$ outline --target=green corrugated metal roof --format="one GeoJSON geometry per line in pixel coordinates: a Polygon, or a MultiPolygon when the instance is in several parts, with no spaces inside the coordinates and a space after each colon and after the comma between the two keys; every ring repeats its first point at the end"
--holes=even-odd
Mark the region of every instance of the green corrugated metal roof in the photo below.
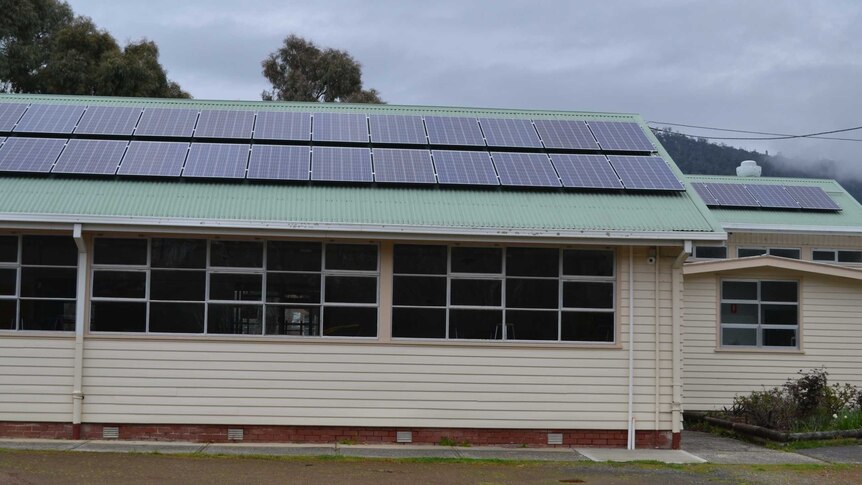
{"type": "Polygon", "coordinates": [[[790,185],[821,187],[841,208],[840,212],[785,210],[737,209],[710,208],[711,213],[727,228],[747,226],[778,230],[781,225],[790,228],[841,228],[855,232],[862,232],[862,206],[834,180],[791,178],[718,176],[688,175],[688,181],[693,182],[744,184],[790,185]]]}

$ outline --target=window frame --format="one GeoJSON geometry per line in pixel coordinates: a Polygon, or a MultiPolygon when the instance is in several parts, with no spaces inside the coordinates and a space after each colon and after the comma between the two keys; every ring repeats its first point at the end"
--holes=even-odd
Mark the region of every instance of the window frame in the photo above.
{"type": "Polygon", "coordinates": [[[728,246],[700,245],[695,245],[692,255],[692,259],[717,260],[724,260],[728,259],[729,255],[728,246]],[[703,248],[716,249],[724,249],[724,256],[720,257],[712,257],[702,256],[698,255],[699,249],[703,248]]]}
{"type": "Polygon", "coordinates": [[[841,252],[858,253],[862,256],[862,250],[856,249],[822,248],[812,248],[811,253],[811,260],[815,262],[844,264],[851,265],[858,265],[862,264],[862,261],[856,262],[840,261],[839,256],[841,252]],[[814,252],[831,252],[833,257],[831,260],[817,259],[814,258],[814,252]]]}
{"type": "Polygon", "coordinates": [[[794,279],[767,279],[745,278],[719,278],[719,300],[717,310],[718,329],[717,342],[717,347],[722,350],[732,350],[798,351],[802,349],[801,333],[802,325],[801,300],[801,281],[794,279]],[[795,306],[797,310],[797,320],[795,325],[763,325],[762,307],[764,304],[771,305],[778,305],[795,306]],[[723,323],[721,307],[725,304],[736,304],[757,305],[757,324],[723,323]],[[764,282],[792,283],[796,284],[796,302],[785,302],[763,301],[762,296],[762,286],[764,282]],[[757,300],[724,299],[724,283],[757,283],[757,300]],[[764,328],[775,330],[792,330],[796,331],[795,340],[795,346],[768,346],[763,344],[763,334],[764,328]],[[756,333],[756,345],[732,345],[724,343],[724,328],[754,329],[756,333]]]}
{"type": "MultiPolygon", "coordinates": [[[[785,257],[787,259],[791,259],[802,260],[802,253],[801,248],[795,247],[775,247],[753,246],[736,246],[736,257],[739,258],[744,257],[739,255],[740,250],[763,250],[765,255],[773,255],[771,251],[778,250],[783,250],[796,251],[800,254],[798,258],[791,258],[785,257]]],[[[743,256],[746,257],[758,257],[756,256],[743,256]]],[[[782,257],[784,256],[775,256],[778,257],[782,257]]]]}

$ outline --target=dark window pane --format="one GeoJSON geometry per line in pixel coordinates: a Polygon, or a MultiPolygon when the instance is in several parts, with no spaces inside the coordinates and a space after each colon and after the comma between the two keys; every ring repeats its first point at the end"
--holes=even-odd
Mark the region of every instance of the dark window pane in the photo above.
{"type": "Polygon", "coordinates": [[[75,327],[75,311],[76,303],[72,301],[30,300],[20,300],[20,329],[25,330],[66,331],[74,331],[75,327]]]}
{"type": "Polygon", "coordinates": [[[206,240],[202,239],[167,239],[157,238],[152,240],[152,251],[151,266],[157,268],[205,268],[206,264],[206,240]]]}
{"type": "Polygon", "coordinates": [[[17,269],[0,269],[0,295],[13,296],[16,294],[17,278],[17,269]]]}
{"type": "Polygon", "coordinates": [[[839,262],[854,263],[862,263],[862,251],[838,251],[837,258],[839,262]]]}
{"type": "Polygon", "coordinates": [[[761,323],[765,325],[796,325],[798,321],[797,309],[798,309],[797,305],[785,305],[761,304],[762,318],[761,323]]]}
{"type": "Polygon", "coordinates": [[[207,333],[212,334],[247,334],[258,335],[263,333],[262,309],[262,305],[234,305],[210,304],[208,310],[208,318],[207,333]]]}
{"type": "Polygon", "coordinates": [[[723,259],[727,258],[727,248],[723,246],[695,246],[695,251],[694,258],[715,259],[723,259]]]}
{"type": "Polygon", "coordinates": [[[751,248],[738,248],[737,253],[738,257],[746,257],[759,256],[767,254],[767,249],[751,248]]]}
{"type": "Polygon", "coordinates": [[[273,270],[290,271],[320,271],[321,267],[321,243],[313,242],[267,241],[267,269],[273,270]]]}
{"type": "Polygon", "coordinates": [[[93,278],[93,296],[98,297],[121,298],[145,298],[146,292],[146,272],[95,271],[93,278]]]}
{"type": "Polygon", "coordinates": [[[507,339],[512,340],[558,340],[558,313],[545,311],[529,311],[507,310],[506,317],[507,339]]]}
{"type": "Polygon", "coordinates": [[[320,306],[308,306],[300,307],[268,305],[266,309],[266,335],[275,335],[312,336],[320,336],[320,306]]]}
{"type": "Polygon", "coordinates": [[[377,271],[377,245],[343,244],[328,244],[326,247],[326,269],[349,270],[358,270],[377,271]]]}
{"type": "Polygon", "coordinates": [[[501,306],[502,284],[502,280],[482,280],[460,279],[451,279],[451,288],[450,305],[477,306],[501,306]]]}
{"type": "Polygon", "coordinates": [[[377,300],[377,277],[372,277],[327,276],[325,283],[325,299],[327,302],[348,303],[375,303],[377,300]]]}
{"type": "Polygon", "coordinates": [[[14,330],[16,327],[15,322],[17,309],[16,300],[0,300],[0,330],[14,330]]]}
{"type": "MultiPolygon", "coordinates": [[[[815,261],[836,261],[836,251],[821,251],[815,250],[812,254],[812,259],[815,261]]],[[[862,251],[858,254],[862,257],[862,251]]]]}
{"type": "Polygon", "coordinates": [[[725,300],[746,300],[757,301],[758,299],[757,282],[725,281],[722,284],[722,293],[721,298],[725,300]]]}
{"type": "Polygon", "coordinates": [[[609,250],[563,250],[563,275],[589,276],[614,276],[614,252],[609,250]]]}
{"type": "Polygon", "coordinates": [[[377,308],[326,307],[324,311],[323,334],[327,336],[360,337],[377,337],[377,308]]]}
{"type": "Polygon", "coordinates": [[[395,276],[393,280],[393,304],[397,305],[420,306],[446,306],[446,277],[424,277],[402,276],[395,276]]]}
{"type": "Polygon", "coordinates": [[[210,284],[209,291],[211,300],[233,300],[260,301],[262,296],[262,274],[256,274],[212,273],[210,276],[210,284]]]}
{"type": "Polygon", "coordinates": [[[562,340],[567,341],[598,342],[613,342],[615,337],[614,332],[614,313],[566,312],[562,312],[562,340]]]}
{"type": "Polygon", "coordinates": [[[23,267],[21,270],[21,296],[29,297],[72,298],[76,298],[76,284],[77,270],[73,268],[59,268],[23,267]]]}
{"type": "Polygon", "coordinates": [[[763,329],[763,346],[793,347],[797,347],[796,338],[796,330],[792,329],[763,329]]]}
{"type": "Polygon", "coordinates": [[[795,259],[800,259],[800,249],[780,249],[774,248],[769,250],[769,254],[774,256],[795,259]]]}
{"type": "Polygon", "coordinates": [[[758,324],[758,304],[749,304],[721,303],[721,323],[758,324]]]}
{"type": "Polygon", "coordinates": [[[212,240],[210,246],[210,265],[218,267],[232,267],[261,268],[263,265],[263,243],[255,241],[230,241],[212,240]]]}
{"type": "Polygon", "coordinates": [[[770,281],[763,281],[761,284],[761,301],[778,302],[796,302],[798,294],[797,291],[797,282],[770,281]]]}
{"type": "Polygon", "coordinates": [[[91,331],[122,332],[146,332],[146,303],[142,302],[103,302],[93,302],[91,307],[90,326],[91,331]]]}
{"type": "Polygon", "coordinates": [[[757,332],[755,328],[722,328],[722,346],[757,346],[757,332]]]}
{"type": "Polygon", "coordinates": [[[394,273],[399,274],[447,274],[447,246],[421,245],[402,245],[398,244],[394,246],[394,273]]]}
{"type": "Polygon", "coordinates": [[[564,282],[563,287],[563,306],[566,308],[597,308],[610,309],[614,308],[614,287],[613,283],[588,282],[564,282]]]}
{"type": "Polygon", "coordinates": [[[150,300],[157,300],[188,301],[204,301],[205,297],[206,273],[202,271],[184,271],[152,270],[150,277],[150,300]]]}
{"type": "Polygon", "coordinates": [[[438,309],[400,308],[393,308],[393,337],[406,338],[445,338],[446,324],[446,309],[438,309]]]}
{"type": "Polygon", "coordinates": [[[498,274],[502,272],[502,249],[498,248],[462,247],[453,247],[451,250],[451,269],[453,273],[475,273],[498,274]]]}
{"type": "Polygon", "coordinates": [[[537,248],[527,248],[511,247],[506,249],[506,274],[509,276],[539,276],[554,277],[559,275],[559,252],[557,249],[537,248]]]}
{"type": "Polygon", "coordinates": [[[18,236],[0,236],[0,262],[14,263],[18,261],[18,236]]]}
{"type": "Polygon", "coordinates": [[[321,281],[321,275],[318,273],[267,273],[266,277],[267,285],[267,302],[293,303],[320,303],[321,281]]]}
{"type": "Polygon", "coordinates": [[[42,265],[77,266],[77,246],[73,238],[66,236],[23,236],[22,247],[22,263],[29,265],[42,265]]]}
{"type": "Polygon", "coordinates": [[[147,239],[141,239],[96,238],[94,242],[94,264],[119,265],[147,265],[147,239]]]}
{"type": "Polygon", "coordinates": [[[150,302],[149,329],[150,332],[161,333],[203,333],[204,329],[204,304],[200,303],[168,303],[150,302]]]}
{"type": "Polygon", "coordinates": [[[543,308],[554,309],[558,308],[559,296],[559,280],[549,280],[508,278],[506,281],[506,306],[509,308],[543,308]]]}
{"type": "Polygon", "coordinates": [[[496,339],[502,339],[503,335],[502,328],[503,312],[498,310],[464,310],[452,309],[449,313],[449,337],[453,339],[479,339],[483,340],[496,339]]]}

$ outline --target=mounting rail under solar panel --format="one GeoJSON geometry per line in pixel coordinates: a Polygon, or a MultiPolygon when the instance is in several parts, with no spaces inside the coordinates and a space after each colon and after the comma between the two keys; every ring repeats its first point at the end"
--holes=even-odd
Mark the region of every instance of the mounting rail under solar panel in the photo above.
{"type": "Polygon", "coordinates": [[[86,174],[95,175],[111,175],[115,174],[128,144],[128,141],[71,139],[54,166],[52,173],[86,174]]]}
{"type": "Polygon", "coordinates": [[[802,209],[840,211],[841,207],[820,187],[799,186],[784,186],[789,195],[797,201],[802,209]]]}
{"type": "Polygon", "coordinates": [[[316,141],[368,143],[369,139],[367,121],[365,114],[348,113],[334,113],[320,112],[313,115],[313,130],[312,139],[316,141]]]}
{"type": "Polygon", "coordinates": [[[392,115],[369,115],[369,122],[372,143],[411,144],[419,144],[424,145],[428,143],[422,118],[418,116],[392,115]]]}
{"type": "Polygon", "coordinates": [[[433,184],[436,180],[430,151],[417,149],[396,149],[376,148],[372,153],[374,169],[374,179],[378,182],[433,184]]]}
{"type": "Polygon", "coordinates": [[[90,106],[84,114],[74,132],[76,134],[121,135],[131,135],[140,117],[142,111],[141,107],[94,106],[90,106]]]}
{"type": "Polygon", "coordinates": [[[456,117],[426,116],[425,121],[430,143],[434,145],[475,146],[485,146],[485,142],[476,118],[456,117]]]}
{"type": "Polygon", "coordinates": [[[596,150],[600,148],[589,129],[584,121],[578,120],[546,119],[537,119],[533,121],[545,147],[547,148],[566,149],[577,149],[596,150]]]}
{"type": "Polygon", "coordinates": [[[499,185],[499,181],[493,164],[487,152],[459,151],[440,151],[434,150],[432,154],[437,173],[438,183],[443,184],[476,185],[499,185]]]}
{"type": "Polygon", "coordinates": [[[17,133],[41,133],[70,134],[74,129],[85,109],[85,106],[75,105],[64,105],[32,104],[18,123],[14,130],[17,133]]]}
{"type": "Polygon", "coordinates": [[[607,159],[604,155],[560,154],[551,154],[551,160],[561,179],[564,187],[571,188],[590,188],[613,189],[622,189],[623,185],[607,159]]]}
{"type": "Polygon", "coordinates": [[[182,173],[182,177],[207,178],[245,178],[250,145],[240,144],[206,143],[192,143],[182,173]]]}
{"type": "Polygon", "coordinates": [[[367,148],[323,147],[314,147],[312,155],[312,180],[321,181],[346,182],[373,182],[371,155],[371,151],[367,148]]]}
{"type": "Polygon", "coordinates": [[[219,138],[242,139],[250,139],[254,125],[255,113],[251,111],[227,110],[202,110],[194,134],[195,138],[219,138]]]}
{"type": "Polygon", "coordinates": [[[308,181],[310,173],[310,158],[311,152],[308,146],[299,146],[267,145],[256,144],[252,146],[247,178],[263,180],[291,180],[308,181]]]}
{"type": "Polygon", "coordinates": [[[542,143],[531,121],[523,119],[504,119],[480,118],[479,122],[485,137],[488,146],[495,147],[513,147],[542,148],[542,143]]]}
{"type": "Polygon", "coordinates": [[[259,111],[257,114],[254,131],[254,140],[274,140],[303,141],[308,142],[311,138],[311,114],[302,112],[259,111]]]}
{"type": "Polygon", "coordinates": [[[588,123],[589,127],[602,149],[606,150],[623,151],[646,152],[653,152],[655,148],[645,134],[642,128],[637,123],[631,122],[603,121],[592,121],[588,123]]]}
{"type": "Polygon", "coordinates": [[[118,175],[153,176],[180,177],[189,147],[189,142],[171,142],[139,141],[135,140],[131,142],[118,171],[118,175]]]}
{"type": "Polygon", "coordinates": [[[760,205],[755,198],[743,185],[722,183],[710,183],[707,188],[717,202],[719,206],[728,207],[759,207],[760,205]]]}
{"type": "Polygon", "coordinates": [[[45,138],[33,138],[11,137],[0,148],[0,171],[15,172],[49,173],[68,140],[63,139],[45,138]]]}
{"type": "Polygon", "coordinates": [[[608,157],[614,169],[619,176],[625,188],[633,190],[653,190],[684,191],[685,188],[664,160],[659,157],[612,155],[608,157]]]}
{"type": "Polygon", "coordinates": [[[491,155],[502,185],[509,186],[544,187],[560,187],[561,183],[547,155],[542,153],[525,153],[495,152],[491,155]]]}
{"type": "Polygon", "coordinates": [[[750,184],[745,186],[748,191],[758,202],[760,206],[766,208],[785,209],[799,209],[801,205],[787,192],[783,186],[775,185],[750,184]]]}
{"type": "Polygon", "coordinates": [[[22,103],[0,103],[0,132],[11,132],[18,121],[24,113],[27,108],[27,105],[22,103]]]}
{"type": "Polygon", "coordinates": [[[190,138],[192,136],[198,116],[198,111],[190,109],[154,108],[145,108],[134,134],[136,136],[150,136],[190,138]]]}

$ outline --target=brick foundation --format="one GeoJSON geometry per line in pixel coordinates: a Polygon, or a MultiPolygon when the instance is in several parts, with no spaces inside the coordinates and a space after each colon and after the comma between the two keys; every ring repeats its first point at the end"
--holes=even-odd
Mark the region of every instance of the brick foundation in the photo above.
{"type": "MultiPolygon", "coordinates": [[[[492,429],[474,428],[408,428],[325,426],[244,426],[153,424],[84,424],[80,425],[80,438],[85,440],[102,439],[103,426],[118,426],[120,440],[212,442],[227,442],[227,428],[240,428],[244,430],[244,442],[336,443],[341,442],[376,444],[395,444],[397,431],[412,431],[413,444],[438,444],[443,440],[477,446],[487,445],[545,447],[625,447],[627,442],[627,430],[492,429]],[[563,445],[547,445],[547,433],[563,433],[563,445]]],[[[11,438],[32,438],[73,439],[73,425],[64,423],[32,423],[0,422],[0,437],[11,438]]],[[[674,442],[671,431],[637,431],[636,436],[636,446],[644,448],[670,448],[674,442]]]]}

